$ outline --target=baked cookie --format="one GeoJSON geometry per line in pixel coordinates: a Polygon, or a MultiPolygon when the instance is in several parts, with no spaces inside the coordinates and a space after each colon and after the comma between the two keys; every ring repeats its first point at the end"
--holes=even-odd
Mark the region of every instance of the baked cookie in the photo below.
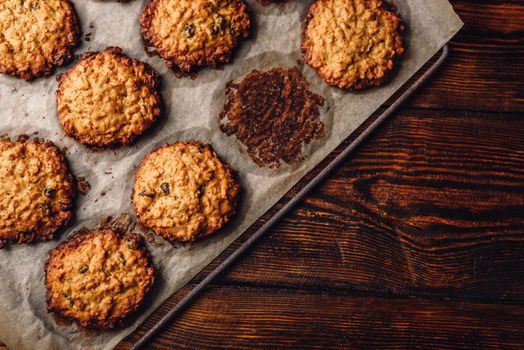
{"type": "Polygon", "coordinates": [[[150,261],[149,254],[142,241],[142,237],[134,234],[121,235],[110,229],[98,229],[84,233],[79,233],[70,240],[63,242],[50,252],[45,267],[45,286],[47,290],[47,304],[48,312],[52,312],[66,319],[78,322],[82,327],[96,329],[111,329],[122,325],[140,306],[153,285],[156,277],[156,272],[150,261]]]}
{"type": "Polygon", "coordinates": [[[161,98],[159,92],[160,79],[157,73],[148,65],[137,60],[125,56],[120,48],[112,47],[98,53],[90,53],[83,55],[79,63],[57,78],[59,83],[56,94],[58,118],[66,134],[75,138],[86,145],[97,146],[106,146],[118,143],[126,145],[130,143],[139,135],[143,134],[161,114],[161,98]]]}
{"type": "Polygon", "coordinates": [[[349,90],[357,90],[372,86],[377,86],[382,84],[394,68],[399,58],[404,51],[403,40],[401,34],[404,28],[400,18],[386,7],[382,0],[318,0],[310,6],[303,35],[302,48],[305,62],[315,69],[323,80],[330,85],[349,90]]]}
{"type": "Polygon", "coordinates": [[[229,166],[221,162],[211,146],[198,143],[181,142],[171,145],[166,145],[148,154],[142,162],[136,174],[132,197],[133,206],[140,222],[144,226],[151,229],[157,234],[171,241],[192,241],[210,235],[225,225],[235,211],[240,187],[233,177],[233,172],[229,166]]]}
{"type": "Polygon", "coordinates": [[[50,141],[22,140],[15,142],[8,140],[0,140],[0,246],[10,242],[27,243],[35,241],[43,241],[52,239],[55,233],[69,223],[72,216],[72,202],[75,190],[74,181],[66,165],[64,157],[60,150],[50,141]]]}
{"type": "Polygon", "coordinates": [[[62,65],[71,59],[75,48],[80,40],[81,30],[72,4],[67,0],[2,0],[0,4],[0,73],[5,73],[28,80],[42,76],[50,75],[55,67],[62,65]]]}
{"type": "Polygon", "coordinates": [[[232,53],[241,41],[249,36],[251,22],[247,5],[243,0],[152,0],[145,9],[140,18],[142,36],[147,46],[154,47],[156,53],[165,60],[169,68],[186,75],[194,71],[196,67],[210,66],[214,67],[222,63],[226,63],[230,61],[232,53]]]}
{"type": "Polygon", "coordinates": [[[320,119],[320,107],[324,105],[324,98],[310,91],[307,81],[296,68],[289,69],[278,67],[265,72],[254,70],[237,83],[229,82],[226,87],[226,102],[219,116],[220,120],[220,129],[229,136],[234,135],[245,147],[246,152],[259,167],[279,168],[284,161],[289,164],[298,162],[303,159],[303,147],[313,140],[321,138],[324,134],[324,125],[320,119]]]}

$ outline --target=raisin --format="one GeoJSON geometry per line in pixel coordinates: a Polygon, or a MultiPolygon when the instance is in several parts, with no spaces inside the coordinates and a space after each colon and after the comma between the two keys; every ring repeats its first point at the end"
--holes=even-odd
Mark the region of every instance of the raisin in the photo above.
{"type": "Polygon", "coordinates": [[[49,198],[52,199],[54,199],[56,196],[57,190],[53,188],[46,188],[44,191],[44,195],[49,198]]]}
{"type": "Polygon", "coordinates": [[[143,191],[139,193],[139,196],[151,198],[153,199],[156,196],[153,194],[148,193],[145,191],[143,191]]]}
{"type": "Polygon", "coordinates": [[[70,295],[66,294],[64,294],[64,298],[67,300],[68,300],[70,306],[73,306],[75,304],[74,300],[70,295]]]}
{"type": "Polygon", "coordinates": [[[194,36],[195,32],[195,26],[193,24],[189,24],[189,23],[184,26],[184,32],[186,36],[186,37],[190,38],[194,36]]]}
{"type": "Polygon", "coordinates": [[[164,194],[168,195],[170,192],[170,190],[169,183],[165,182],[160,185],[161,190],[165,193],[164,194]]]}

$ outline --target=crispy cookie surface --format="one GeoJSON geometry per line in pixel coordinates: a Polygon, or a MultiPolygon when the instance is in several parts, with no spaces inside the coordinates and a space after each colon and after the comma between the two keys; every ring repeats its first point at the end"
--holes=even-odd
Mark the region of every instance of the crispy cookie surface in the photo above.
{"type": "Polygon", "coordinates": [[[191,73],[196,67],[211,66],[229,62],[233,52],[240,42],[249,36],[251,22],[247,5],[243,0],[152,0],[145,9],[140,18],[142,35],[147,46],[154,47],[156,52],[164,59],[170,68],[183,74],[191,73]]]}
{"type": "Polygon", "coordinates": [[[139,135],[143,134],[161,114],[161,98],[159,92],[159,76],[149,65],[128,57],[118,48],[109,48],[99,53],[91,53],[84,55],[80,62],[58,78],[59,84],[56,94],[58,118],[65,132],[85,144],[95,146],[106,146],[118,143],[129,144],[139,135]]]}
{"type": "Polygon", "coordinates": [[[67,0],[1,0],[0,5],[0,72],[20,77],[27,80],[51,74],[54,67],[62,65],[71,59],[75,48],[80,40],[80,28],[77,16],[71,3],[67,0]]]}
{"type": "Polygon", "coordinates": [[[393,12],[387,9],[382,0],[318,0],[310,7],[303,35],[302,48],[305,60],[321,77],[326,83],[343,89],[357,90],[372,86],[377,86],[383,83],[404,51],[403,40],[401,34],[404,28],[399,17],[393,12]]]}
{"type": "Polygon", "coordinates": [[[137,215],[142,225],[151,229],[156,233],[171,241],[192,241],[210,235],[225,225],[235,212],[240,187],[233,177],[233,172],[229,166],[221,162],[216,154],[209,145],[182,142],[171,145],[166,145],[147,155],[137,171],[132,197],[132,201],[137,215]]]}
{"type": "Polygon", "coordinates": [[[226,85],[226,102],[223,109],[219,115],[220,121],[220,129],[229,136],[234,135],[245,147],[246,151],[253,161],[260,167],[277,168],[281,166],[283,162],[290,164],[304,160],[303,148],[313,140],[321,138],[324,134],[325,125],[321,122],[319,107],[324,105],[324,98],[310,91],[307,82],[297,68],[289,69],[278,67],[264,72],[254,70],[244,77],[238,83],[230,82],[226,85]]]}
{"type": "Polygon", "coordinates": [[[156,277],[156,272],[150,261],[149,254],[143,244],[142,237],[134,234],[121,235],[109,229],[98,229],[84,233],[79,233],[71,239],[62,243],[50,252],[45,267],[48,311],[70,320],[77,321],[82,327],[97,329],[110,329],[123,325],[128,317],[132,315],[140,306],[153,285],[156,277]]]}
{"type": "Polygon", "coordinates": [[[58,230],[68,224],[72,216],[72,200],[75,192],[73,179],[66,165],[64,157],[60,150],[50,141],[27,140],[18,142],[1,140],[0,148],[0,245],[11,242],[25,243],[50,240],[58,230]]]}

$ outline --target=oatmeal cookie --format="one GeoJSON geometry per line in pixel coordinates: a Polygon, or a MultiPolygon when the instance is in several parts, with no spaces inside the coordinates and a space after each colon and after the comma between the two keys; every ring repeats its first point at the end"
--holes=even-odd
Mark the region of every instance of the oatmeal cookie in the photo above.
{"type": "Polygon", "coordinates": [[[381,85],[386,79],[397,63],[404,50],[403,41],[401,34],[404,28],[400,18],[392,11],[387,8],[382,0],[317,0],[309,9],[303,36],[302,46],[305,62],[315,69],[323,80],[330,85],[349,90],[357,90],[372,86],[381,85]]]}
{"type": "Polygon", "coordinates": [[[81,31],[76,14],[70,0],[2,0],[0,4],[0,72],[29,80],[42,76],[50,75],[55,67],[65,64],[72,58],[74,50],[80,40],[81,31]]]}
{"type": "Polygon", "coordinates": [[[51,141],[25,140],[14,142],[7,140],[0,140],[0,245],[11,242],[26,243],[37,241],[43,241],[52,239],[55,233],[69,223],[72,216],[72,202],[75,191],[74,181],[66,165],[63,154],[51,141]]]}
{"type": "Polygon", "coordinates": [[[78,322],[82,327],[96,329],[110,329],[121,326],[142,304],[154,283],[156,276],[156,272],[150,261],[149,253],[143,244],[142,237],[134,234],[128,234],[122,235],[110,229],[97,229],[83,233],[79,233],[71,239],[62,243],[50,252],[45,267],[45,285],[47,292],[47,304],[48,312],[52,312],[66,319],[78,322]]]}
{"type": "Polygon", "coordinates": [[[221,162],[211,146],[198,143],[181,142],[171,145],[166,145],[147,155],[137,171],[132,196],[132,200],[135,211],[142,225],[153,230],[157,234],[171,241],[192,241],[210,235],[225,225],[235,211],[240,187],[233,177],[233,172],[229,166],[221,162]]]}
{"type": "Polygon", "coordinates": [[[126,145],[131,143],[138,136],[144,133],[161,115],[161,98],[159,92],[160,79],[158,75],[150,66],[135,59],[130,58],[123,54],[121,48],[111,47],[102,52],[85,54],[79,62],[64,74],[58,77],[59,84],[56,94],[58,118],[66,134],[75,138],[86,145],[97,146],[107,146],[119,143],[126,145]]]}
{"type": "Polygon", "coordinates": [[[215,67],[219,64],[229,62],[233,52],[240,42],[249,36],[251,22],[247,4],[242,0],[152,0],[145,9],[140,18],[142,36],[146,45],[154,48],[157,54],[163,58],[171,69],[186,75],[192,72],[199,67],[210,66],[215,67]]]}

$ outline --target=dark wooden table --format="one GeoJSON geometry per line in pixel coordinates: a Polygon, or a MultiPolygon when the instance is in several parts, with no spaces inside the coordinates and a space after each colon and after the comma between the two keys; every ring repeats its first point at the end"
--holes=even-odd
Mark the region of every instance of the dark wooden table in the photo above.
{"type": "MultiPolygon", "coordinates": [[[[454,0],[453,6],[467,25],[451,43],[451,54],[443,69],[340,168],[252,251],[193,304],[151,344],[150,349],[217,348],[401,348],[524,348],[524,0],[454,0]]],[[[137,332],[119,345],[117,349],[127,349],[213,267],[214,263],[152,316],[137,332]]]]}

